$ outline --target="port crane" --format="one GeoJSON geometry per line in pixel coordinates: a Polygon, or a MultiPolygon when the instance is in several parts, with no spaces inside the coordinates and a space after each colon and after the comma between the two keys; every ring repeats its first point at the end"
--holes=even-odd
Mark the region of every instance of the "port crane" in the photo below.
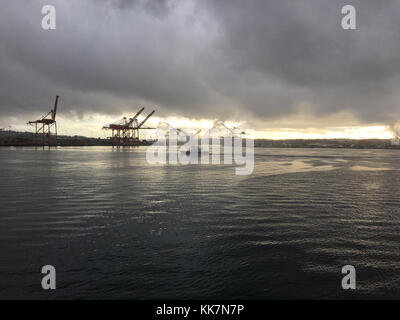
{"type": "Polygon", "coordinates": [[[59,96],[56,97],[53,109],[47,114],[40,119],[36,120],[30,121],[26,124],[35,125],[35,145],[41,145],[46,146],[46,139],[48,145],[57,145],[57,127],[56,118],[57,108],[59,96]]]}
{"type": "Polygon", "coordinates": [[[149,114],[139,123],[138,116],[143,112],[144,108],[142,108],[131,118],[123,117],[122,119],[116,122],[103,127],[102,130],[111,130],[111,138],[113,145],[137,145],[140,143],[139,130],[148,129],[156,129],[149,127],[143,127],[144,123],[155,113],[155,109],[149,114]]]}

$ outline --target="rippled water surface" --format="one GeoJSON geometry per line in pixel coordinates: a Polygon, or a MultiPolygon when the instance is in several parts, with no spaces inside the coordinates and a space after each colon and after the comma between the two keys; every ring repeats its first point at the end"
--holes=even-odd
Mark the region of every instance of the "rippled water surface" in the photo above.
{"type": "Polygon", "coordinates": [[[145,148],[112,149],[108,147],[64,148],[47,150],[27,148],[0,148],[0,298],[125,298],[134,299],[175,298],[243,298],[254,299],[289,298],[400,298],[400,170],[400,152],[395,150],[277,149],[260,148],[255,150],[255,169],[251,176],[236,176],[234,167],[229,165],[148,165],[145,158],[145,148]],[[357,272],[357,290],[349,292],[341,289],[341,267],[347,264],[355,265],[357,272]],[[41,289],[41,267],[48,263],[57,268],[57,290],[47,291],[41,289]]]}

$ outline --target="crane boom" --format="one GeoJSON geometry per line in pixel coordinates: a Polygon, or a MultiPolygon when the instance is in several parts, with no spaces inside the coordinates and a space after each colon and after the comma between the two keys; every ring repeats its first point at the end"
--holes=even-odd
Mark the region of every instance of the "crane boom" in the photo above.
{"type": "Polygon", "coordinates": [[[57,94],[56,98],[54,108],[52,111],[52,119],[55,120],[57,109],[58,101],[59,97],[57,94]]]}
{"type": "Polygon", "coordinates": [[[144,107],[142,108],[138,111],[134,117],[130,118],[128,124],[126,125],[130,126],[135,119],[143,112],[144,108],[144,107]]]}
{"type": "Polygon", "coordinates": [[[155,113],[155,110],[154,110],[137,126],[137,129],[141,128],[144,123],[155,113]]]}

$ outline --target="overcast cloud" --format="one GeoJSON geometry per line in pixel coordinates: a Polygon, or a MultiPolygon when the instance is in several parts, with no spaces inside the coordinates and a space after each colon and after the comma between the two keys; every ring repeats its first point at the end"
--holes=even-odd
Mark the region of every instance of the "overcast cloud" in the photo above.
{"type": "Polygon", "coordinates": [[[64,113],[73,112],[81,115],[93,112],[112,114],[136,111],[138,105],[151,107],[156,106],[159,115],[179,115],[188,117],[238,119],[242,117],[259,120],[286,116],[304,110],[316,116],[348,111],[364,123],[392,123],[400,118],[400,6],[397,0],[351,0],[357,11],[357,30],[348,31],[341,28],[341,7],[349,2],[335,0],[265,1],[257,0],[147,1],[99,0],[77,1],[28,1],[16,0],[3,3],[0,13],[0,113],[1,117],[28,115],[49,108],[56,94],[60,94],[64,113]],[[41,30],[41,6],[52,3],[57,9],[57,29],[48,31],[41,30]]]}

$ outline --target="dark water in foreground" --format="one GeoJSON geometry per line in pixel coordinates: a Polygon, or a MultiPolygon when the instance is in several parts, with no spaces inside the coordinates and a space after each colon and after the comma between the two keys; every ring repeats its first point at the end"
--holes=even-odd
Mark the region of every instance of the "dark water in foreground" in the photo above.
{"type": "Polygon", "coordinates": [[[145,148],[117,149],[107,147],[65,148],[54,150],[0,148],[0,298],[127,298],[131,299],[176,298],[246,298],[253,299],[288,298],[400,298],[400,202],[399,197],[400,175],[400,152],[393,150],[256,149],[254,174],[247,176],[235,176],[233,166],[203,165],[149,166],[145,159],[145,148]],[[350,292],[341,289],[341,266],[351,264],[357,268],[357,290],[350,292]],[[52,291],[41,290],[41,267],[47,263],[57,268],[57,289],[52,291]]]}

